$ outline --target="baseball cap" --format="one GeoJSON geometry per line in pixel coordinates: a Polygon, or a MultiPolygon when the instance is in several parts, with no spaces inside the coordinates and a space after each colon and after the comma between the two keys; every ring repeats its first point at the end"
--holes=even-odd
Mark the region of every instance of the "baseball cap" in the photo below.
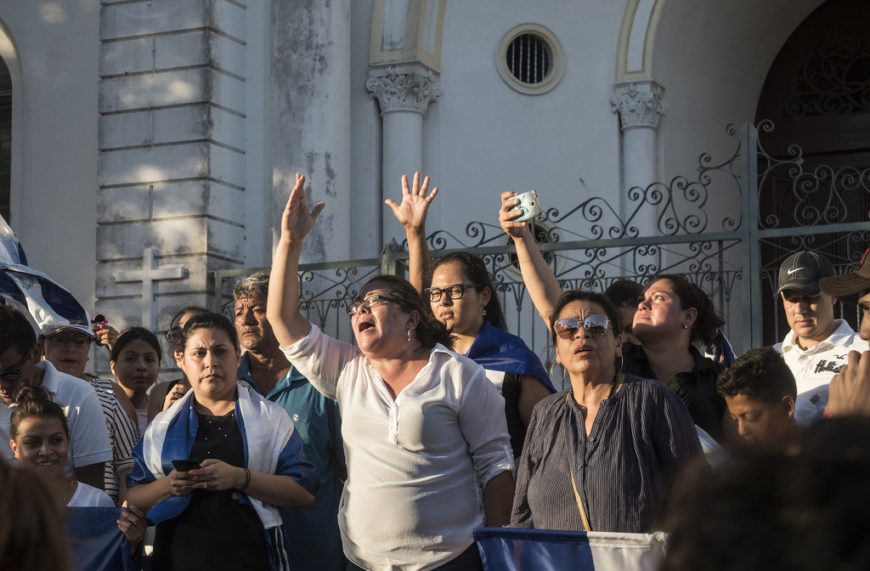
{"type": "Polygon", "coordinates": [[[777,294],[785,290],[794,290],[810,296],[818,295],[820,291],[819,281],[823,278],[834,276],[834,268],[828,259],[818,252],[804,250],[791,255],[781,264],[779,271],[779,286],[777,294]]]}
{"type": "Polygon", "coordinates": [[[84,333],[93,338],[94,334],[87,311],[83,310],[83,314],[74,318],[65,318],[58,316],[51,316],[44,320],[40,325],[40,335],[48,337],[66,330],[72,330],[84,333]]]}
{"type": "Polygon", "coordinates": [[[824,278],[820,280],[820,285],[823,291],[831,296],[840,298],[852,296],[866,290],[870,290],[870,247],[864,253],[857,269],[851,272],[836,276],[824,278]]]}

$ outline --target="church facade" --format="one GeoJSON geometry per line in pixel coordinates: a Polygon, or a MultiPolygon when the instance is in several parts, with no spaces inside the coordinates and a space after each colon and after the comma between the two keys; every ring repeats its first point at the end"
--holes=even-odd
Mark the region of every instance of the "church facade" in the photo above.
{"type": "MultiPolygon", "coordinates": [[[[421,170],[441,191],[431,210],[427,228],[462,235],[474,220],[496,225],[500,192],[536,188],[545,206],[566,210],[594,194],[624,214],[632,209],[629,189],[697,172],[700,152],[726,158],[735,150],[725,126],[759,121],[774,69],[797,30],[846,10],[861,10],[860,2],[845,0],[587,0],[576,2],[497,0],[158,0],[89,2],[9,0],[0,5],[0,164],[0,207],[24,246],[32,265],[68,287],[89,309],[105,314],[115,326],[142,325],[161,331],[180,306],[215,304],[214,271],[268,266],[282,209],[296,171],[307,175],[312,199],[328,204],[308,242],[303,261],[320,262],[376,257],[389,242],[405,238],[383,201],[400,196],[400,175],[421,170]]],[[[713,187],[703,209],[716,214],[734,208],[734,197],[713,187]]],[[[741,256],[732,252],[730,263],[739,267],[741,256]]]]}

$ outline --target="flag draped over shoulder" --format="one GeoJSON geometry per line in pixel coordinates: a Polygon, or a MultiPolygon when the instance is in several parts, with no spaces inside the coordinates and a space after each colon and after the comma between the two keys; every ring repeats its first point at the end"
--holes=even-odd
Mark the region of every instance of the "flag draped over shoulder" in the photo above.
{"type": "Polygon", "coordinates": [[[118,527],[117,522],[120,516],[120,508],[78,507],[67,507],[66,532],[72,549],[73,559],[72,570],[79,571],[99,570],[104,571],[134,571],[135,567],[130,552],[130,544],[118,527]]]}
{"type": "Polygon", "coordinates": [[[485,571],[519,571],[533,569],[537,571],[560,571],[569,569],[575,571],[656,571],[663,558],[666,535],[661,532],[649,534],[562,531],[504,528],[479,528],[474,531],[474,536],[481,554],[485,571]]]}

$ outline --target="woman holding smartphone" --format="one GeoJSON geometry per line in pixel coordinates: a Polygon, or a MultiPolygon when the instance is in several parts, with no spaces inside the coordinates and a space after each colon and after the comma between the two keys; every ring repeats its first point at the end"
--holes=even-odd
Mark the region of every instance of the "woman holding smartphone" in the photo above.
{"type": "Polygon", "coordinates": [[[283,409],[259,396],[252,388],[236,381],[240,350],[234,326],[222,315],[207,313],[190,318],[183,330],[182,368],[193,389],[156,417],[134,451],[135,469],[128,479],[130,502],[148,511],[148,519],[157,524],[153,561],[154,569],[288,569],[278,507],[310,507],[318,484],[312,466],[302,454],[302,441],[283,409]]]}

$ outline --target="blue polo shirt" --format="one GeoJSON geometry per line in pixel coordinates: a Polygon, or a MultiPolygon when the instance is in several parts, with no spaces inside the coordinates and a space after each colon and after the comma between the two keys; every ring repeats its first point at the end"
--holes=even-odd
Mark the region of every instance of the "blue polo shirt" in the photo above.
{"type": "MultiPolygon", "coordinates": [[[[313,463],[320,484],[313,507],[307,509],[293,508],[280,508],[291,567],[295,571],[337,571],[342,568],[342,551],[337,516],[342,487],[336,474],[345,474],[343,445],[340,434],[340,418],[337,403],[319,393],[292,365],[288,372],[265,397],[279,405],[288,413],[303,441],[304,455],[313,463]]],[[[237,378],[247,381],[262,394],[250,374],[250,365],[247,353],[242,356],[237,378]]]]}

